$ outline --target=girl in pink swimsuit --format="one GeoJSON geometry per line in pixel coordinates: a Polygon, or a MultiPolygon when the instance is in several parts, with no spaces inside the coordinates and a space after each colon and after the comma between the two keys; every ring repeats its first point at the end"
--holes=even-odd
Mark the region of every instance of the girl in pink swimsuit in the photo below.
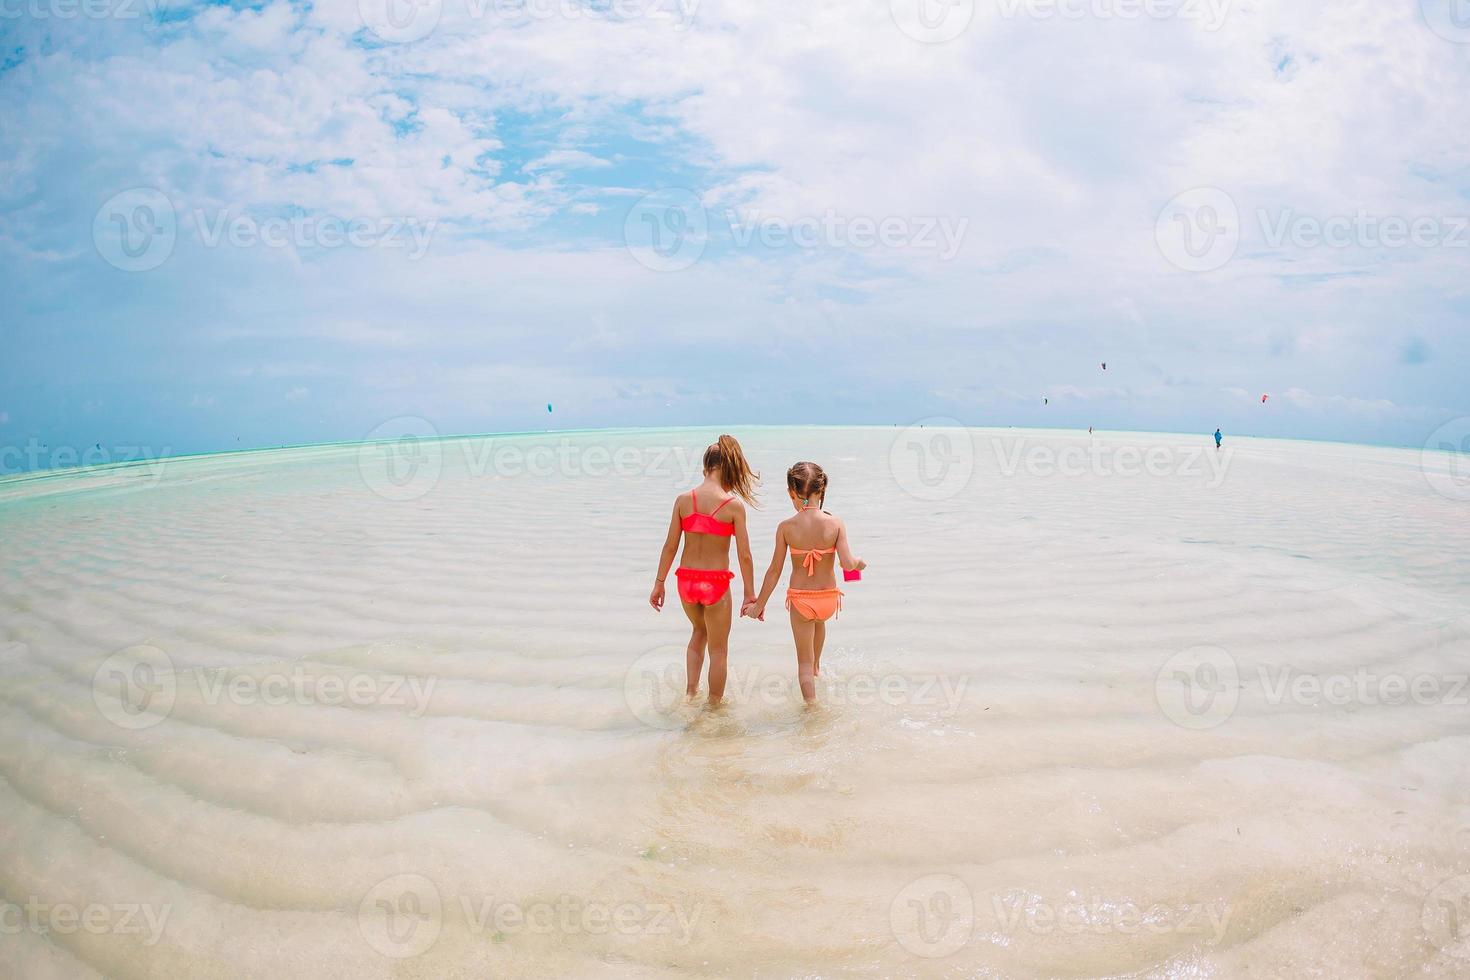
{"type": "Polygon", "coordinates": [[[655,611],[661,611],[665,600],[665,580],[683,538],[683,551],[676,574],[679,598],[693,630],[686,651],[686,695],[696,696],[707,649],[709,660],[709,700],[713,705],[722,699],[726,682],[728,641],[733,616],[729,588],[734,576],[729,569],[729,543],[734,537],[744,590],[743,608],[754,602],[752,557],[746,526],[746,504],[755,505],[754,486],[759,477],[749,467],[738,442],[727,434],[706,449],[703,461],[704,483],[676,499],[653,590],[648,599],[655,611]]]}
{"type": "Polygon", "coordinates": [[[791,559],[791,576],[786,601],[797,653],[799,682],[804,700],[810,703],[816,699],[815,679],[820,670],[820,659],[825,640],[826,622],[840,610],[842,593],[836,586],[835,568],[838,562],[847,571],[862,570],[867,564],[851,552],[844,522],[822,510],[828,478],[818,464],[798,461],[787,473],[788,492],[797,514],[778,524],[773,558],[754,606],[741,612],[763,621],[766,604],[775,588],[788,551],[791,559]]]}

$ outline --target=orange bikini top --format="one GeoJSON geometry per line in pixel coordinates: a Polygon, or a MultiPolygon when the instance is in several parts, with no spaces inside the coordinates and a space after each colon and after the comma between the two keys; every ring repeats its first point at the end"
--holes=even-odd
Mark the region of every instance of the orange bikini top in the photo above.
{"type": "Polygon", "coordinates": [[[701,533],[729,537],[735,534],[733,522],[720,522],[712,516],[732,500],[733,496],[727,498],[718,505],[708,514],[699,514],[695,492],[691,490],[691,499],[692,513],[681,521],[681,529],[687,533],[701,533]]]}
{"type": "MultiPolygon", "coordinates": [[[[802,563],[808,575],[813,575],[823,555],[835,554],[836,550],[835,546],[827,549],[798,549],[792,546],[789,551],[793,557],[804,556],[802,563]]],[[[816,504],[802,507],[802,511],[816,509],[816,504]]]]}
{"type": "Polygon", "coordinates": [[[802,550],[791,548],[791,555],[795,557],[805,555],[802,563],[808,575],[814,575],[817,566],[823,555],[835,554],[836,550],[834,545],[834,548],[802,550]]]}

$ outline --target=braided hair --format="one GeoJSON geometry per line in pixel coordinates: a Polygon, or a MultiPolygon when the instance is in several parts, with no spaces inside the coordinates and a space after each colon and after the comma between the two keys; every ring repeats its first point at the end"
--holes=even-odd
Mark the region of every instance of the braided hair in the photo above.
{"type": "Polygon", "coordinates": [[[821,498],[823,502],[829,478],[818,464],[806,460],[793,465],[787,472],[787,484],[789,489],[805,503],[813,497],[821,498]]]}

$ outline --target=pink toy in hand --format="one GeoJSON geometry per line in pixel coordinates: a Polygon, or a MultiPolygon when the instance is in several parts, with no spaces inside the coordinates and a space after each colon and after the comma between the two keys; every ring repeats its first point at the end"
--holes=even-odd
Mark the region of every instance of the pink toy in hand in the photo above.
{"type": "Polygon", "coordinates": [[[844,570],[843,575],[844,581],[848,582],[861,580],[862,576],[861,570],[856,569],[852,570],[844,570]]]}

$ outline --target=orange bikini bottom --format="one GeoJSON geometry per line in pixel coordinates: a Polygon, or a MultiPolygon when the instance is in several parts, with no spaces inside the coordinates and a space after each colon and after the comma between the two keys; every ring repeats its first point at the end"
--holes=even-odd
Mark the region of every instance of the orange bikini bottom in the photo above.
{"type": "Polygon", "coordinates": [[[788,588],[786,606],[788,610],[794,610],[803,618],[808,620],[825,621],[835,616],[840,610],[843,593],[838,589],[803,590],[788,588]]]}

